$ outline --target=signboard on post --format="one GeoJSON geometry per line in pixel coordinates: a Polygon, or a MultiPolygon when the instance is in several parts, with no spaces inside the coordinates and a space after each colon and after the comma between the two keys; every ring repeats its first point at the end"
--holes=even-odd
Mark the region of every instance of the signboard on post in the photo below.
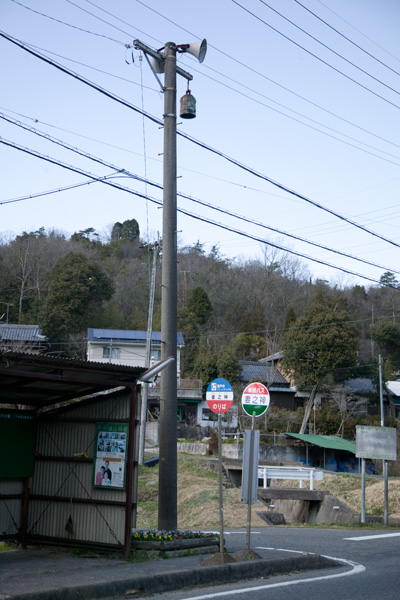
{"type": "Polygon", "coordinates": [[[258,472],[258,459],[259,453],[260,431],[256,429],[253,433],[253,448],[251,447],[252,439],[252,430],[245,430],[243,453],[242,480],[242,504],[257,504],[258,472]],[[253,460],[251,460],[251,456],[253,453],[253,460]]]}
{"type": "Polygon", "coordinates": [[[257,417],[263,415],[269,407],[270,401],[270,397],[268,389],[261,383],[258,382],[249,384],[245,389],[242,395],[242,406],[247,415],[251,416],[255,415],[257,417]]]}
{"type": "Polygon", "coordinates": [[[396,428],[356,425],[356,454],[357,458],[363,458],[385,460],[397,460],[397,433],[396,428]]]}
{"type": "Polygon", "coordinates": [[[222,414],[229,410],[233,401],[233,389],[229,382],[221,378],[215,379],[207,386],[206,397],[207,404],[211,411],[217,414],[220,412],[222,414]]]}

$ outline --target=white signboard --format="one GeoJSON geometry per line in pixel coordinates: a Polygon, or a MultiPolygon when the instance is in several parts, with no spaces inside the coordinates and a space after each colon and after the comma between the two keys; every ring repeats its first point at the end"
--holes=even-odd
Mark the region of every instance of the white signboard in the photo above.
{"type": "Polygon", "coordinates": [[[397,460],[397,432],[395,428],[356,425],[356,457],[361,458],[388,460],[397,460]]]}

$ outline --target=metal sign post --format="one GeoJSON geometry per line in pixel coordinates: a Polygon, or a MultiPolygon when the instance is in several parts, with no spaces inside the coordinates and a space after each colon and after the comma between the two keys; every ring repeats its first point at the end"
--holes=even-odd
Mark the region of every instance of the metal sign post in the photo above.
{"type": "Polygon", "coordinates": [[[245,487],[246,481],[246,468],[248,468],[247,491],[248,514],[247,519],[247,551],[250,552],[251,524],[251,504],[257,502],[257,487],[258,465],[258,442],[257,445],[257,455],[255,452],[256,441],[259,442],[259,431],[255,432],[255,422],[256,416],[262,416],[268,408],[270,403],[270,397],[267,388],[261,383],[252,383],[247,386],[242,395],[242,405],[243,409],[248,415],[252,417],[252,426],[250,434],[250,443],[246,444],[245,438],[245,446],[244,459],[242,473],[242,503],[246,503],[246,491],[245,487]],[[247,452],[249,456],[249,460],[247,463],[246,456],[247,452]]]}
{"type": "Polygon", "coordinates": [[[387,461],[390,460],[396,461],[397,457],[397,430],[394,428],[356,425],[356,457],[362,458],[362,495],[361,522],[365,523],[365,459],[380,459],[383,463],[384,487],[384,525],[388,526],[388,476],[387,461]]]}
{"type": "Polygon", "coordinates": [[[253,413],[252,420],[252,424],[250,442],[250,450],[248,486],[248,502],[247,525],[246,546],[248,551],[250,551],[251,524],[251,511],[252,499],[253,477],[254,453],[255,429],[255,413],[253,413]]]}
{"type": "Polygon", "coordinates": [[[221,423],[221,410],[218,410],[218,450],[219,472],[219,505],[220,527],[220,553],[223,553],[224,549],[224,536],[223,513],[223,497],[222,474],[222,446],[221,423]]]}
{"type": "Polygon", "coordinates": [[[221,414],[226,412],[231,407],[233,399],[233,391],[229,382],[221,378],[219,378],[212,381],[209,385],[206,392],[206,401],[211,411],[218,414],[218,451],[219,473],[219,504],[220,526],[220,553],[224,553],[224,538],[223,515],[223,496],[222,473],[222,433],[221,414]]]}

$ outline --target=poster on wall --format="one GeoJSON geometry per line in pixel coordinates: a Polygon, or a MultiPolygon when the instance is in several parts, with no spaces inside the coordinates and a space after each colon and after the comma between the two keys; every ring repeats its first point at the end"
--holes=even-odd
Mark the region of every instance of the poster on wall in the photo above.
{"type": "Polygon", "coordinates": [[[94,463],[93,482],[93,487],[107,487],[113,489],[124,489],[125,485],[125,466],[128,430],[128,424],[120,423],[96,423],[96,443],[94,463]]]}

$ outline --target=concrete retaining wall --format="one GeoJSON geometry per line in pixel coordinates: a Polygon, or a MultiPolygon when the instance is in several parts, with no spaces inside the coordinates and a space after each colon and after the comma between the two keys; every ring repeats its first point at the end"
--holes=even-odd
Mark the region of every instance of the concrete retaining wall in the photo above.
{"type": "MultiPolygon", "coordinates": [[[[260,445],[259,456],[259,460],[264,460],[278,462],[298,462],[299,458],[299,450],[291,446],[276,445],[266,446],[260,445]]],[[[243,444],[222,444],[222,454],[224,458],[238,459],[243,460],[243,444]]]]}
{"type": "Polygon", "coordinates": [[[177,451],[180,452],[188,453],[192,454],[203,455],[203,456],[207,455],[208,449],[208,443],[189,443],[177,442],[177,451]]]}
{"type": "Polygon", "coordinates": [[[284,515],[286,523],[302,523],[325,524],[354,524],[360,522],[360,516],[345,505],[340,502],[334,497],[328,494],[325,494],[322,501],[313,501],[297,499],[272,499],[271,502],[274,507],[274,510],[284,515]]]}

